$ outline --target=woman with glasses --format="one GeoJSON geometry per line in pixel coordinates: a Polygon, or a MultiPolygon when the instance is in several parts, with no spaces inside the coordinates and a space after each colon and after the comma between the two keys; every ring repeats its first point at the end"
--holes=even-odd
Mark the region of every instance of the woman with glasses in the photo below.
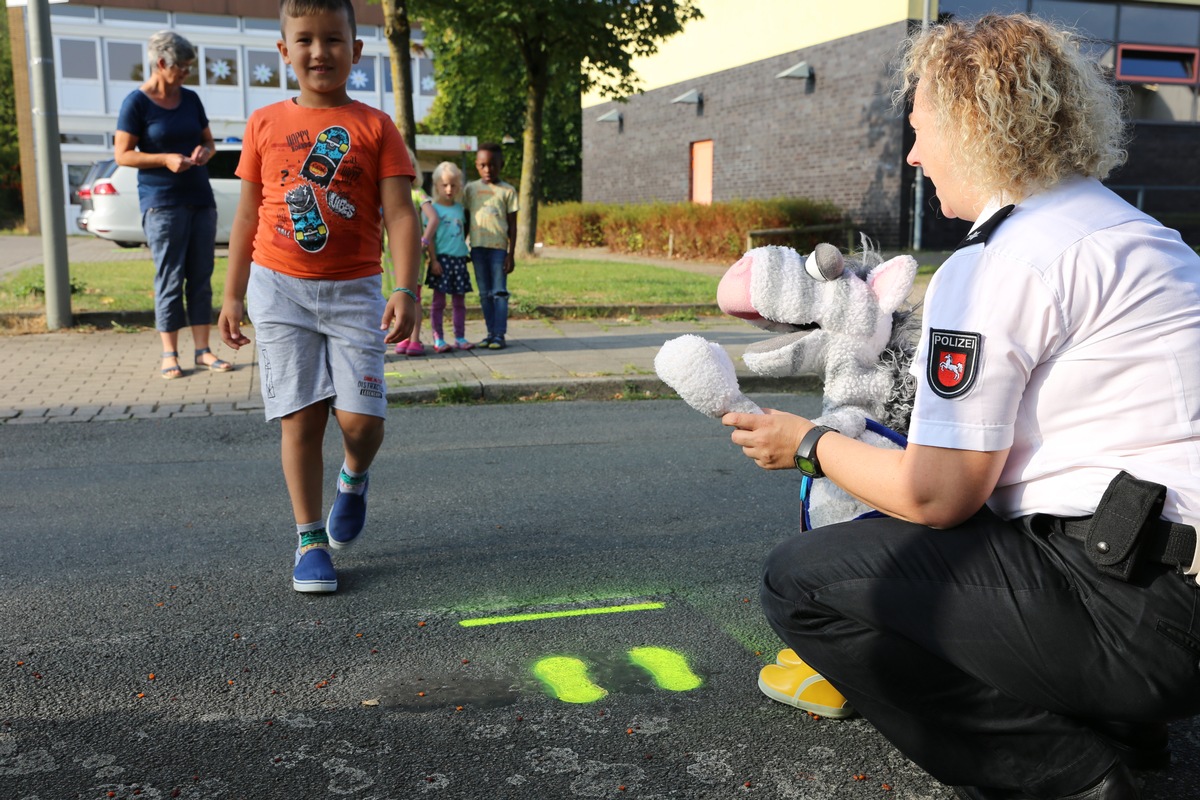
{"type": "Polygon", "coordinates": [[[196,49],[187,39],[169,30],[153,33],[147,46],[152,69],[149,78],[122,103],[115,135],[115,159],[118,164],[138,168],[139,203],[145,232],[155,265],[155,303],[156,327],[162,339],[161,374],[168,381],[184,376],[178,357],[179,330],[190,325],[194,342],[196,370],[232,371],[232,364],[217,357],[209,347],[212,306],[211,276],[213,271],[217,213],[206,165],[216,150],[206,113],[198,94],[182,86],[195,65],[196,49]]]}

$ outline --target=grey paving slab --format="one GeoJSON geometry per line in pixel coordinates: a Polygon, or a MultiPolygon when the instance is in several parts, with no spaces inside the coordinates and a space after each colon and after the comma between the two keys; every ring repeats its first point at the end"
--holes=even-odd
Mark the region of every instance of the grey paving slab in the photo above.
{"type": "MultiPolygon", "coordinates": [[[[233,372],[221,373],[193,369],[187,341],[180,344],[185,377],[164,381],[160,374],[160,339],[156,331],[117,332],[100,330],[3,336],[2,340],[9,371],[0,387],[0,424],[34,424],[48,420],[162,419],[262,411],[256,348],[247,346],[237,352],[214,342],[214,352],[235,365],[233,372]]],[[[511,320],[506,350],[477,349],[416,357],[387,355],[385,374],[393,401],[420,402],[437,398],[438,391],[458,385],[483,397],[511,397],[577,385],[579,394],[620,393],[631,378],[654,384],[653,358],[666,340],[692,332],[724,345],[736,362],[746,345],[763,337],[762,333],[738,320],[716,317],[685,321],[636,320],[511,320]]]]}

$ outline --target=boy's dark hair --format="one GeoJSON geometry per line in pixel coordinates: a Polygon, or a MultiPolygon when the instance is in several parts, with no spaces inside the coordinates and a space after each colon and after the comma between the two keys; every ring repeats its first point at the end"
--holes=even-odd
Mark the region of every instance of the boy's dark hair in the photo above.
{"type": "Polygon", "coordinates": [[[357,39],[356,15],[351,0],[280,0],[280,7],[281,35],[283,35],[283,21],[285,17],[302,17],[322,13],[344,11],[350,24],[352,39],[357,39]]]}
{"type": "Polygon", "coordinates": [[[486,142],[478,145],[478,151],[488,151],[492,153],[492,155],[501,161],[505,160],[502,146],[500,143],[492,142],[486,142]]]}

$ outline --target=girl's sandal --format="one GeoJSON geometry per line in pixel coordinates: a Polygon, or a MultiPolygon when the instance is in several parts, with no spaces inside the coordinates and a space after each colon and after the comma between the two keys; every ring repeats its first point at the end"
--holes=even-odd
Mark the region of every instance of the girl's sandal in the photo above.
{"type": "Polygon", "coordinates": [[[213,362],[205,364],[201,359],[205,354],[211,354],[211,348],[204,348],[195,350],[196,369],[207,369],[217,372],[227,372],[233,369],[232,364],[219,358],[215,358],[213,362]]]}
{"type": "MultiPolygon", "coordinates": [[[[173,380],[183,377],[183,371],[177,362],[175,366],[167,367],[161,369],[161,377],[166,380],[173,380]]],[[[163,351],[161,358],[165,359],[170,358],[178,359],[178,353],[175,351],[163,351]]]]}

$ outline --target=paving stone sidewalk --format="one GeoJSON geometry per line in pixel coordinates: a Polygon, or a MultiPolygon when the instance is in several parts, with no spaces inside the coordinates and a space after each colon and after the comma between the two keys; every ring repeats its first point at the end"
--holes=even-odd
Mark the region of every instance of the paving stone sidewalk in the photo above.
{"type": "MultiPolygon", "coordinates": [[[[509,347],[500,351],[478,349],[434,355],[427,342],[427,356],[416,358],[388,354],[386,362],[389,401],[396,403],[516,399],[521,397],[607,399],[632,392],[669,393],[654,373],[653,358],[666,340],[691,332],[724,345],[739,367],[739,375],[747,391],[756,384],[776,390],[818,388],[813,381],[763,381],[739,366],[745,346],[764,337],[763,332],[732,318],[708,317],[692,321],[630,320],[565,321],[555,320],[510,320],[509,347]]],[[[235,352],[222,345],[213,349],[236,367],[230,374],[195,370],[190,362],[191,344],[186,331],[181,334],[180,350],[186,377],[168,382],[160,377],[158,334],[150,329],[131,333],[106,330],[93,332],[61,332],[0,337],[5,369],[0,377],[0,422],[7,424],[40,424],[263,413],[256,348],[250,346],[235,352]]]]}

